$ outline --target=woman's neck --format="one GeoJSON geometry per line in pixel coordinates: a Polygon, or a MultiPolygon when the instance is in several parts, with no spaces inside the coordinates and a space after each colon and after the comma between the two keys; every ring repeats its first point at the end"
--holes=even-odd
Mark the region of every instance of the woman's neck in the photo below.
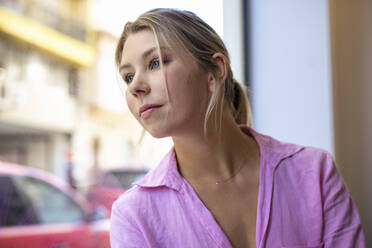
{"type": "Polygon", "coordinates": [[[205,137],[204,133],[199,131],[198,134],[188,135],[185,137],[173,137],[174,144],[180,173],[189,181],[205,183],[215,182],[233,177],[237,171],[241,169],[241,166],[245,165],[249,166],[249,162],[254,155],[258,150],[258,145],[252,137],[247,135],[242,132],[235,122],[232,116],[225,116],[222,118],[220,131],[210,132],[205,137]]]}

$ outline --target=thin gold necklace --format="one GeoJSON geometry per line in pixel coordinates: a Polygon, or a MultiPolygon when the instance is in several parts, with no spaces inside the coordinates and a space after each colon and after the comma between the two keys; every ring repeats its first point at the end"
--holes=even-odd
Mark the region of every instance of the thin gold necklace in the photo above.
{"type": "MultiPolygon", "coordinates": [[[[214,184],[216,185],[227,182],[234,178],[240,173],[243,168],[245,164],[244,162],[231,176],[225,179],[218,180],[212,183],[213,182],[205,182],[201,184],[214,184]]],[[[187,180],[182,174],[180,170],[179,165],[177,158],[176,157],[178,171],[180,172],[181,176],[185,178],[187,180]]]]}
{"type": "Polygon", "coordinates": [[[203,182],[200,184],[213,184],[217,185],[219,184],[228,182],[237,176],[242,170],[245,166],[244,165],[246,164],[244,164],[240,166],[232,175],[227,178],[215,181],[216,182],[203,182]]]}
{"type": "MultiPolygon", "coordinates": [[[[231,176],[225,179],[219,180],[214,183],[215,184],[217,185],[221,183],[225,183],[231,180],[240,173],[243,168],[245,164],[242,164],[231,176]]],[[[209,183],[207,184],[211,184],[213,183],[209,183]]]]}

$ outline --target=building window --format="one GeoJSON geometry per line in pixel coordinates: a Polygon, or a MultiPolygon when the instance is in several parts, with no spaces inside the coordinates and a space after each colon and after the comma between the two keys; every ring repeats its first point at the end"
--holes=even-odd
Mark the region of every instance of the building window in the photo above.
{"type": "Polygon", "coordinates": [[[78,96],[79,91],[78,86],[79,86],[78,73],[77,69],[73,68],[71,68],[69,69],[68,78],[68,86],[69,95],[72,97],[77,98],[78,96]]]}

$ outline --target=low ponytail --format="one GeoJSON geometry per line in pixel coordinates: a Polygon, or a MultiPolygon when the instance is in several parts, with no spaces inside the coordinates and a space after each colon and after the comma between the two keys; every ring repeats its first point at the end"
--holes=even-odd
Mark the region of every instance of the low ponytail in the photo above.
{"type": "Polygon", "coordinates": [[[246,125],[250,127],[254,126],[253,125],[252,113],[250,103],[248,99],[245,91],[245,87],[243,86],[234,79],[233,82],[233,96],[231,100],[233,102],[231,102],[233,114],[235,120],[238,125],[246,125]]]}

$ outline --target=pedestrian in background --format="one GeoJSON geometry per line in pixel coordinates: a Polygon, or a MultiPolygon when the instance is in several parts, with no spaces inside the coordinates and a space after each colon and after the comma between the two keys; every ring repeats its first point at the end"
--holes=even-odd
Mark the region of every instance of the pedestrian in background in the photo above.
{"type": "Polygon", "coordinates": [[[72,161],[72,157],[73,155],[71,151],[69,150],[65,152],[65,161],[66,159],[65,165],[65,169],[66,177],[65,177],[68,183],[73,189],[77,189],[77,184],[76,180],[74,176],[74,165],[72,161]]]}

